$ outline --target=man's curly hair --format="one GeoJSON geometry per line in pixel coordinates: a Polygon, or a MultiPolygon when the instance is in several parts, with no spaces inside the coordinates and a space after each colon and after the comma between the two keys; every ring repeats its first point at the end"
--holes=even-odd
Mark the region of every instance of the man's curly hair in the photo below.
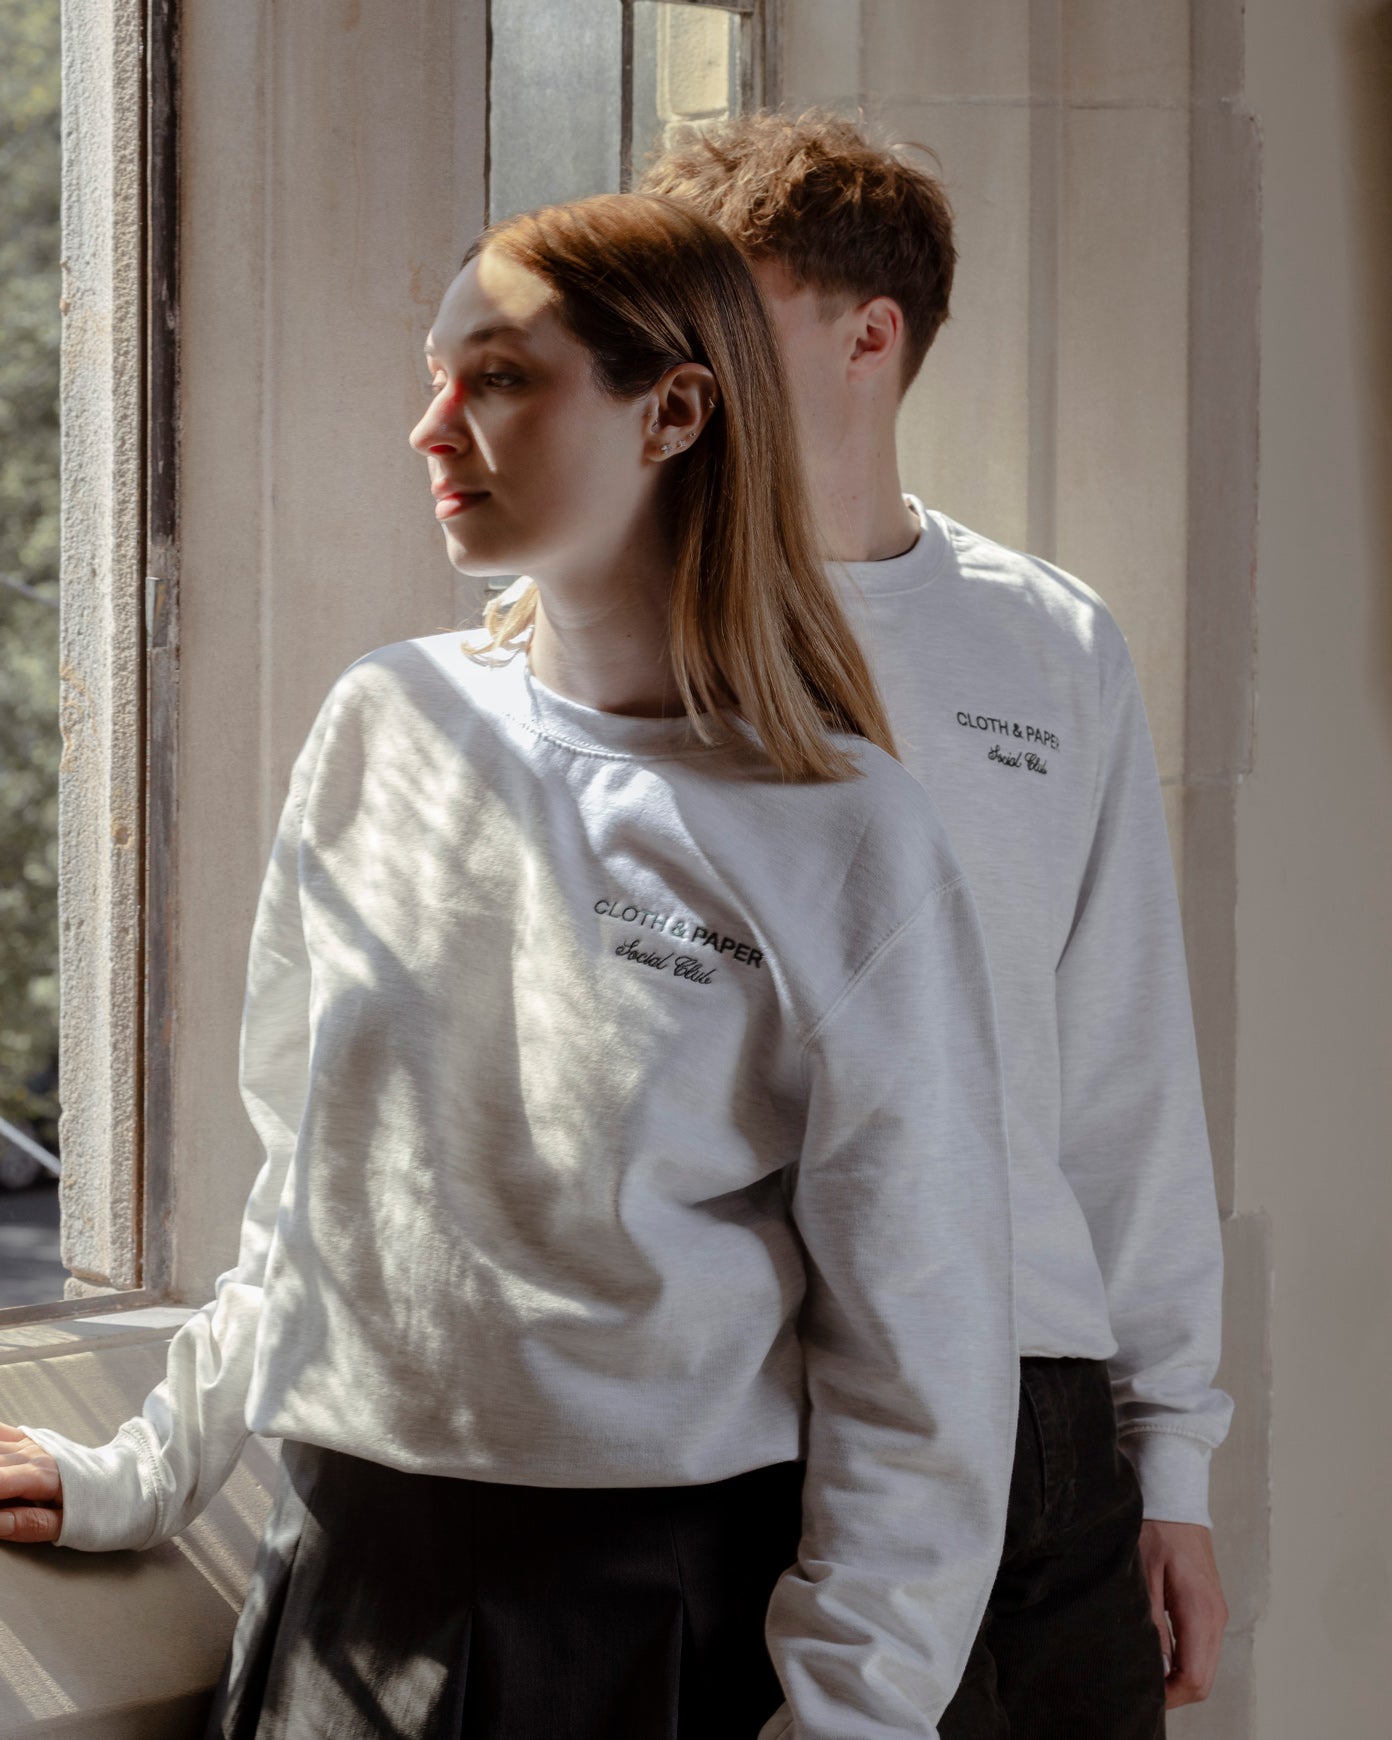
{"type": "Polygon", "coordinates": [[[955,262],[951,208],[940,181],[903,155],[906,146],[876,143],[865,126],[833,112],[813,109],[795,118],[765,111],[700,128],[688,127],[645,171],[637,191],[683,200],[720,225],[751,261],[777,260],[798,285],[816,289],[830,313],[844,307],[848,297],[860,302],[883,294],[900,305],[906,325],[901,391],[911,384],[947,315],[955,262]]]}

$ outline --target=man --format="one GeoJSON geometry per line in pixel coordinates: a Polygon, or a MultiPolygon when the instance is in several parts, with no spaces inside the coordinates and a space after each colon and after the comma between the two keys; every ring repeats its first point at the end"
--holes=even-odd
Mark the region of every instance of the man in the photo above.
{"type": "Polygon", "coordinates": [[[896,410],[947,313],[955,259],[949,204],[935,179],[840,116],[747,117],[681,140],[647,173],[641,190],[686,200],[720,223],[743,250],[766,297],[789,373],[815,509],[839,587],[874,660],[904,761],[939,802],[978,902],[992,968],[1006,1074],[1022,1381],[1019,1434],[1004,1557],[981,1633],[939,1731],[944,1740],[1152,1740],[1164,1731],[1164,1711],[1208,1695],[1227,1615],[1212,1550],[1207,1499],[1208,1458],[1229,1427],[1231,1399],[1211,1386],[1219,1351],[1221,1249],[1176,894],[1152,740],[1127,643],[1099,595],[1068,574],[972,532],[901,493],[895,445],[896,410]]]}

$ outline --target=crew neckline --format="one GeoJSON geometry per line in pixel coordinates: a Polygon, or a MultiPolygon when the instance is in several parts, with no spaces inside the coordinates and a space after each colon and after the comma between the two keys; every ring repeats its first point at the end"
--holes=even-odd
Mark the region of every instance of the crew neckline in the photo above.
{"type": "MultiPolygon", "coordinates": [[[[652,717],[617,713],[588,706],[545,685],[531,670],[527,646],[522,646],[513,657],[515,697],[519,719],[542,736],[588,753],[629,758],[681,755],[717,747],[702,741],[690,716],[652,717]]],[[[712,715],[704,714],[699,717],[713,723],[712,715]]]]}
{"type": "Polygon", "coordinates": [[[835,564],[852,578],[862,593],[881,595],[907,592],[925,586],[938,577],[944,567],[950,546],[949,536],[941,515],[927,509],[917,496],[905,492],[903,499],[920,523],[919,536],[908,550],[897,556],[878,560],[835,564]]]}

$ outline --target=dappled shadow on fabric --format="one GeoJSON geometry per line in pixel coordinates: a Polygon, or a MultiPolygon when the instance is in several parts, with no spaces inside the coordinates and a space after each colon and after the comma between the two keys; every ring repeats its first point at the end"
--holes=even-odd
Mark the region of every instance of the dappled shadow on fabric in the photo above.
{"type": "Polygon", "coordinates": [[[297,1408],[320,1442],[371,1455],[374,1431],[383,1444],[409,1445],[405,1466],[439,1466],[475,1437],[468,1397],[493,1393],[519,1413],[547,1411],[535,1373],[494,1368],[490,1325],[499,1319],[563,1339],[572,1316],[586,1327],[651,1303],[662,1281],[619,1203],[625,1132],[612,1126],[612,1094],[597,1104],[593,1081],[637,1080],[655,1038],[650,1011],[612,998],[598,1021],[585,952],[575,936],[576,914],[528,844],[531,774],[522,763],[510,789],[484,789],[436,722],[401,699],[368,722],[372,743],[335,742],[335,778],[357,786],[334,794],[338,831],[318,830],[312,802],[299,864],[313,974],[313,1053],[297,1151],[266,1276],[267,1327],[295,1341],[297,1408]],[[557,1246],[556,1236],[578,1208],[623,1248],[557,1246]],[[459,843],[454,855],[421,852],[420,841],[446,836],[459,843]],[[354,1368],[343,1369],[337,1349],[354,1348],[354,1368]]]}
{"type": "MultiPolygon", "coordinates": [[[[665,1467],[675,1406],[696,1393],[693,1362],[719,1357],[692,1332],[691,1301],[711,1285],[711,1251],[726,1251],[790,1317],[801,1270],[771,1179],[789,1159],[787,1114],[770,1120],[748,1012],[711,1002],[701,1041],[719,1080],[734,1075],[738,1141],[730,1144],[730,1100],[690,1065],[690,1017],[655,973],[609,962],[618,928],[600,911],[618,876],[678,881],[693,846],[654,771],[654,814],[635,829],[632,800],[608,802],[606,780],[632,780],[632,766],[590,758],[583,805],[571,781],[539,776],[536,745],[515,742],[516,722],[479,713],[411,642],[361,667],[307,801],[297,868],[312,981],[308,1090],[267,1269],[252,1426],[417,1471],[544,1482],[573,1467],[576,1433],[601,1431],[615,1465],[637,1481],[660,1423],[665,1467]],[[674,1285],[691,1213],[710,1203],[705,1267],[674,1285]],[[556,1401],[583,1380],[591,1412],[579,1427],[556,1401]],[[649,1424],[645,1440],[631,1410],[640,1388],[649,1424]],[[278,1367],[275,1345],[294,1350],[278,1367]]],[[[695,1467],[701,1433],[726,1423],[688,1417],[680,1422],[695,1467]]],[[[777,1022],[773,974],[763,974],[759,1026],[777,1022]]],[[[777,1341],[776,1364],[796,1358],[787,1336],[777,1341]]]]}

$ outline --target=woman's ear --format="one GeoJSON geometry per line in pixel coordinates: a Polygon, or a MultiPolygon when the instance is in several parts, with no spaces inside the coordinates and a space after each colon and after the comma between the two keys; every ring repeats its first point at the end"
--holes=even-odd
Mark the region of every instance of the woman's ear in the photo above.
{"type": "Polygon", "coordinates": [[[690,448],[700,435],[718,402],[719,390],[711,369],[699,363],[685,362],[674,366],[663,375],[645,401],[645,445],[648,458],[660,462],[690,448]]]}

